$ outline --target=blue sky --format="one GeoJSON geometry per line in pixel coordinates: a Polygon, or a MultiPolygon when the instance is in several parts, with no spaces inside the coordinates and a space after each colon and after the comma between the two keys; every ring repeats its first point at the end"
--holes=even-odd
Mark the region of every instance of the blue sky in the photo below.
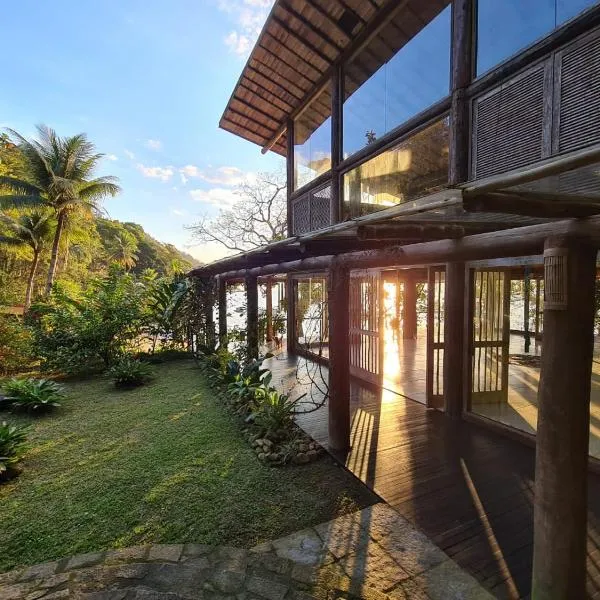
{"type": "Polygon", "coordinates": [[[281,169],[282,160],[273,154],[262,156],[258,147],[218,128],[218,121],[273,0],[57,0],[53,1],[23,0],[7,3],[3,10],[3,50],[0,55],[3,84],[0,96],[0,127],[11,127],[30,136],[36,123],[46,123],[64,136],[84,131],[107,157],[102,167],[103,173],[119,176],[124,191],[118,198],[107,200],[105,207],[111,218],[137,222],[161,241],[170,242],[204,260],[214,259],[220,252],[214,247],[190,247],[190,235],[184,228],[202,215],[212,215],[235,199],[234,190],[242,178],[255,172],[281,169]]]}

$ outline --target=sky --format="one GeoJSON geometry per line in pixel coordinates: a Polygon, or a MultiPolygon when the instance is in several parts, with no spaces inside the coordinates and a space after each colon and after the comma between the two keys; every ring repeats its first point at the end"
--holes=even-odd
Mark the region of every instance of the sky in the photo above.
{"type": "Polygon", "coordinates": [[[29,0],[20,0],[3,6],[0,107],[0,128],[10,127],[27,136],[35,135],[35,124],[43,123],[55,129],[61,136],[85,132],[105,156],[99,173],[118,176],[124,192],[104,202],[109,218],[140,223],[150,234],[161,241],[171,243],[206,262],[222,256],[223,251],[213,245],[197,245],[185,228],[204,216],[212,216],[236,200],[235,186],[257,172],[282,169],[282,159],[274,154],[261,155],[259,147],[217,127],[220,117],[274,0],[29,0]]]}

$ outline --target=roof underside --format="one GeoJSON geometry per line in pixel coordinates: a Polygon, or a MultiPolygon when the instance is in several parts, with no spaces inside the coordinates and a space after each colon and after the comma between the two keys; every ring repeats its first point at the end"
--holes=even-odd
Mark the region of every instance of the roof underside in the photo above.
{"type": "MultiPolygon", "coordinates": [[[[448,0],[297,0],[277,0],[241,75],[220,121],[220,127],[263,147],[267,147],[286,124],[288,118],[296,115],[306,102],[326,86],[333,65],[342,59],[346,67],[346,96],[350,95],[449,4],[448,0]],[[360,47],[361,52],[353,56],[360,47]]],[[[315,129],[331,114],[326,94],[303,111],[303,121],[311,123],[315,129]]],[[[272,150],[282,155],[286,155],[286,136],[285,131],[272,146],[272,150]]]]}

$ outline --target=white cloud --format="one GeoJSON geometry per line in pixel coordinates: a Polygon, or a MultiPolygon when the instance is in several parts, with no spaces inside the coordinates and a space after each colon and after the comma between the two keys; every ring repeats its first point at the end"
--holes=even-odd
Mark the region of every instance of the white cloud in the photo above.
{"type": "Polygon", "coordinates": [[[150,149],[156,151],[158,151],[162,149],[162,142],[158,140],[153,139],[149,139],[145,142],[145,146],[150,149]]]}
{"type": "Polygon", "coordinates": [[[135,159],[135,154],[132,152],[126,149],[125,148],[124,153],[128,158],[132,160],[135,159]]]}
{"type": "Polygon", "coordinates": [[[114,154],[110,154],[106,155],[106,158],[111,161],[117,161],[118,159],[118,157],[114,154]]]}
{"type": "Polygon", "coordinates": [[[187,215],[188,214],[187,211],[179,209],[173,208],[171,208],[171,213],[176,216],[183,217],[187,215]]]}
{"type": "Polygon", "coordinates": [[[220,10],[228,14],[233,22],[233,28],[224,39],[224,43],[232,53],[242,56],[247,55],[256,41],[268,14],[273,4],[274,0],[218,0],[218,6],[220,10]]]}
{"type": "Polygon", "coordinates": [[[238,194],[233,190],[225,188],[213,188],[208,190],[200,189],[194,189],[189,192],[193,200],[200,203],[207,204],[220,208],[231,208],[240,199],[238,194]]]}
{"type": "Polygon", "coordinates": [[[140,163],[135,166],[142,174],[144,177],[151,178],[159,179],[165,182],[170,180],[174,173],[174,169],[170,166],[164,167],[156,166],[154,167],[146,166],[140,163]]]}
{"type": "Polygon", "coordinates": [[[180,178],[184,185],[192,178],[199,179],[213,185],[224,186],[237,186],[245,182],[254,178],[255,174],[249,172],[245,172],[238,168],[233,166],[224,166],[216,168],[211,167],[206,170],[202,170],[198,167],[194,165],[187,165],[179,169],[180,178]]]}

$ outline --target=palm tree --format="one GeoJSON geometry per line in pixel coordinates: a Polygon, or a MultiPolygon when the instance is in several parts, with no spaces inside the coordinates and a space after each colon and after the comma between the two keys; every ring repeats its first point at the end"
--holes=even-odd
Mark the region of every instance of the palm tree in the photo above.
{"type": "Polygon", "coordinates": [[[136,240],[133,236],[116,234],[113,239],[111,245],[110,257],[113,261],[121,266],[127,271],[128,271],[135,266],[138,260],[138,256],[137,252],[138,248],[136,240]]]}
{"type": "Polygon", "coordinates": [[[46,293],[50,292],[55,278],[60,242],[69,213],[80,210],[92,212],[100,211],[100,201],[107,196],[114,196],[120,192],[120,188],[115,177],[108,176],[92,178],[94,173],[103,155],[95,151],[95,147],[84,134],[61,138],[49,127],[40,124],[37,128],[39,139],[29,140],[14,130],[7,129],[15,140],[25,162],[26,174],[23,178],[0,176],[0,186],[6,193],[0,196],[0,203],[13,207],[47,206],[53,209],[57,217],[57,221],[46,285],[46,293]]]}
{"type": "Polygon", "coordinates": [[[34,282],[39,262],[40,255],[46,242],[51,238],[53,230],[53,225],[50,220],[50,215],[38,212],[34,212],[30,214],[21,215],[16,221],[1,214],[0,221],[8,228],[9,235],[0,235],[0,243],[13,246],[22,246],[27,245],[33,250],[33,256],[28,279],[25,300],[25,309],[28,309],[31,303],[34,282]]]}

